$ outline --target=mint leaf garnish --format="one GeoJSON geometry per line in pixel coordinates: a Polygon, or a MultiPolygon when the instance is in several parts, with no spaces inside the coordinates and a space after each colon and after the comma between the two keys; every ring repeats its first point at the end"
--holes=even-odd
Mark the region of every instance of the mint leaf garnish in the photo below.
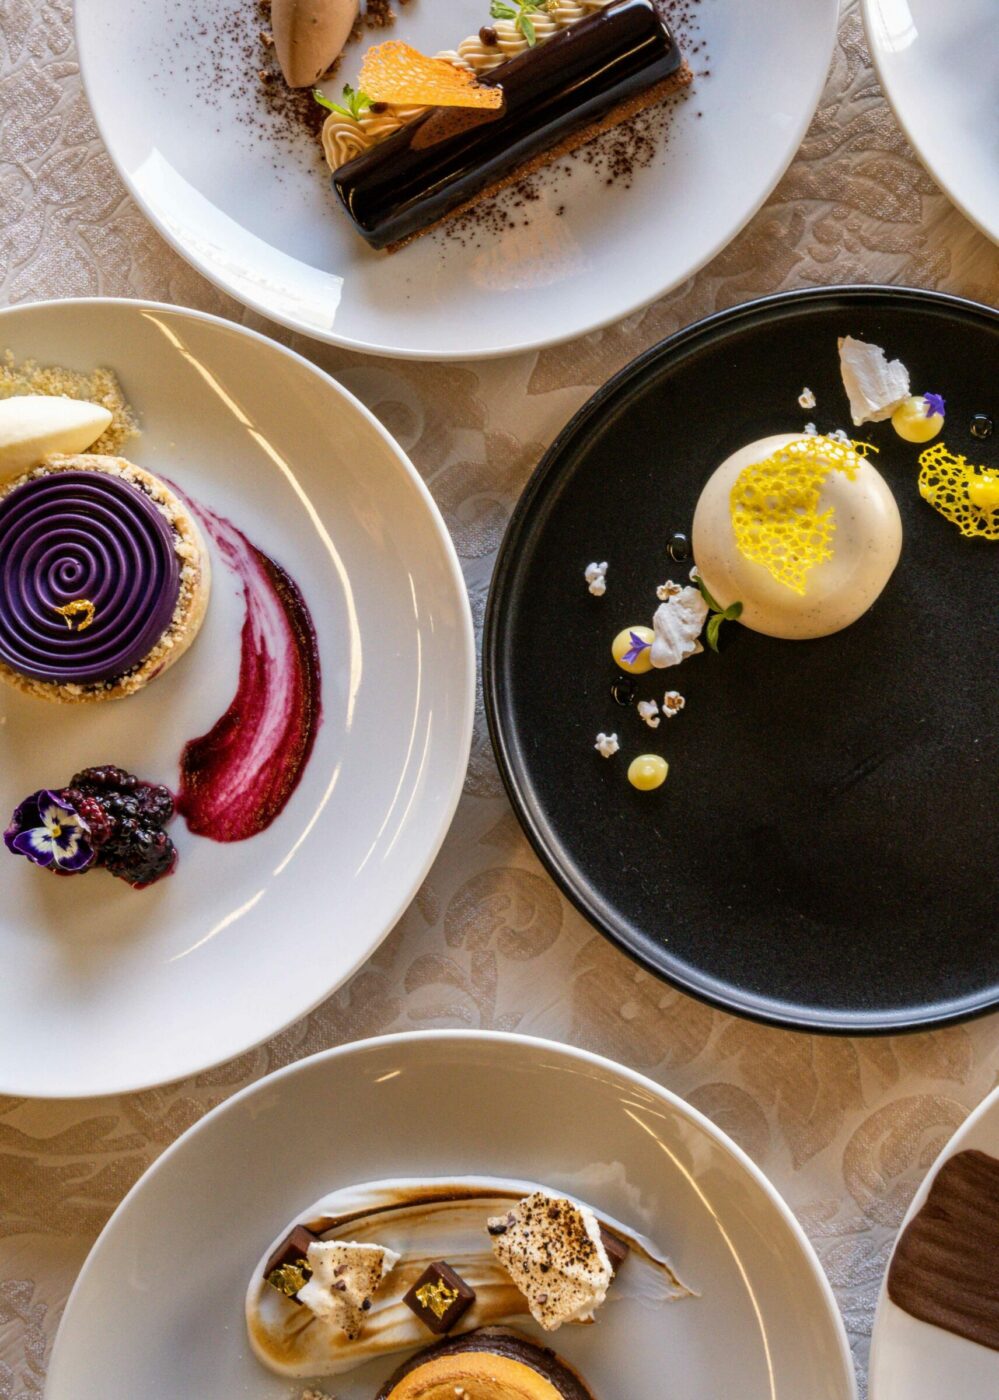
{"type": "Polygon", "coordinates": [[[364,93],[353,89],[350,85],[346,84],[343,90],[343,103],[334,103],[329,99],[317,88],[313,89],[313,98],[318,104],[331,111],[358,121],[363,111],[371,106],[371,99],[364,93]]]}

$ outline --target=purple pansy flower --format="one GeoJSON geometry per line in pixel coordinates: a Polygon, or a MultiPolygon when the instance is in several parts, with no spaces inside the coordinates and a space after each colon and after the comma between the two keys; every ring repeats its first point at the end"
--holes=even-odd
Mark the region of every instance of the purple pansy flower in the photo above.
{"type": "Polygon", "coordinates": [[[11,852],[24,856],[35,864],[66,874],[82,872],[93,862],[95,854],[90,838],[90,828],[74,809],[49,790],[39,790],[19,804],[4,835],[5,844],[11,852]]]}
{"type": "Polygon", "coordinates": [[[929,418],[935,415],[945,417],[945,400],[941,395],[933,393],[927,393],[922,396],[926,405],[925,412],[925,416],[929,418]]]}
{"type": "Polygon", "coordinates": [[[632,664],[638,659],[642,652],[650,647],[651,643],[645,640],[633,630],[629,632],[631,647],[624,655],[623,659],[626,664],[632,664]]]}

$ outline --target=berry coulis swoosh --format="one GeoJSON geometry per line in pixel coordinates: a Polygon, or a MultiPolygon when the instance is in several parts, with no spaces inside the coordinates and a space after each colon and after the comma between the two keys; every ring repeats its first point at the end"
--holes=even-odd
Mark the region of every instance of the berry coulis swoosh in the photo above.
{"type": "Polygon", "coordinates": [[[321,719],[321,673],[317,639],[311,615],[297,584],[286,571],[255,546],[234,524],[206,507],[190,503],[227,565],[241,582],[245,607],[238,686],[229,707],[206,734],[187,742],[180,759],[181,778],[178,807],[192,832],[224,843],[248,839],[268,827],[284,808],[301,778],[312,751],[321,719]]]}

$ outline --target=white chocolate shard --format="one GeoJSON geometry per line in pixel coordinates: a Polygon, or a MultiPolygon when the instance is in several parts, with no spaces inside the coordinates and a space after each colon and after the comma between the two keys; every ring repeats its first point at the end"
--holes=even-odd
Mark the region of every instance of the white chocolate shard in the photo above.
{"type": "Polygon", "coordinates": [[[489,1219],[488,1225],[494,1254],[525,1298],[534,1320],[547,1331],[555,1331],[565,1323],[590,1321],[605,1297],[614,1272],[601,1237],[600,1224],[591,1209],[565,1198],[538,1191],[518,1202],[506,1214],[489,1219]]]}
{"type": "Polygon", "coordinates": [[[888,419],[894,410],[910,393],[909,370],[898,360],[888,361],[884,351],[881,347],[847,336],[838,340],[842,381],[849,400],[852,420],[855,426],[888,419]]]}
{"type": "Polygon", "coordinates": [[[314,1242],[308,1246],[307,1261],[313,1275],[297,1294],[299,1302],[309,1308],[315,1316],[341,1330],[348,1340],[356,1340],[360,1333],[367,1313],[382,1282],[399,1261],[399,1254],[383,1246],[334,1240],[314,1242]]]}

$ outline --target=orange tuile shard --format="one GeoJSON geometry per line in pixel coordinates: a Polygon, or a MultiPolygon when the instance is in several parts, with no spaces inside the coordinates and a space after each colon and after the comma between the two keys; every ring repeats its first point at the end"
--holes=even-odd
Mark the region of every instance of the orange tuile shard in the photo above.
{"type": "Polygon", "coordinates": [[[499,86],[482,86],[469,73],[444,60],[426,57],[402,41],[392,40],[370,48],[364,56],[357,85],[372,101],[401,105],[495,109],[503,107],[503,93],[499,86]]]}

